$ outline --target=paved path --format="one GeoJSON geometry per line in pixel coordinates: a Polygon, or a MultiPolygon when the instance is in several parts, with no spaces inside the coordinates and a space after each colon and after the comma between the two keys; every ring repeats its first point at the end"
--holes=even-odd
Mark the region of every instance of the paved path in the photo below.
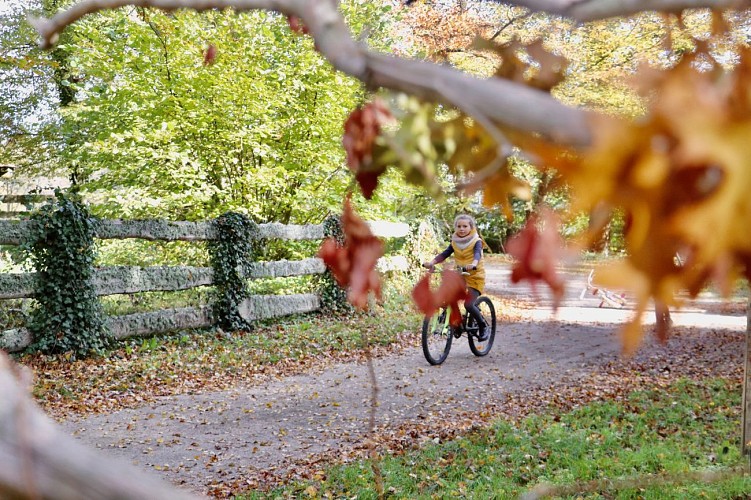
{"type": "MultiPolygon", "coordinates": [[[[160,475],[174,483],[199,492],[206,492],[213,484],[238,481],[261,470],[283,470],[293,458],[334,450],[345,456],[352,447],[361,445],[367,430],[369,401],[372,389],[366,364],[339,364],[323,372],[270,381],[266,385],[198,395],[169,397],[146,407],[66,422],[64,427],[87,444],[160,475]]],[[[501,405],[508,393],[543,383],[553,377],[580,377],[602,363],[619,356],[618,325],[627,320],[631,311],[598,308],[599,300],[579,298],[580,287],[569,286],[569,295],[555,316],[548,308],[530,309],[528,320],[509,322],[500,316],[496,343],[488,356],[480,359],[471,354],[464,338],[456,341],[447,362],[437,367],[428,366],[417,346],[400,355],[375,360],[379,405],[376,416],[378,425],[399,425],[409,421],[448,418],[457,411],[481,411],[488,403],[501,405]]],[[[672,314],[676,325],[698,322],[733,331],[745,331],[746,316],[726,316],[702,313],[700,305],[686,312],[672,314]]],[[[529,298],[529,288],[508,286],[507,269],[491,268],[488,273],[489,294],[529,298]]]]}

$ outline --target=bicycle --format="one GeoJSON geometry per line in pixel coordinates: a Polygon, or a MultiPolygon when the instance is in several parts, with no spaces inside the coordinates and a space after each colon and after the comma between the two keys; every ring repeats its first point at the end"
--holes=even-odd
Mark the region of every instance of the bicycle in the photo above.
{"type": "MultiPolygon", "coordinates": [[[[465,310],[460,324],[456,327],[450,326],[450,306],[443,307],[431,316],[425,316],[422,327],[422,347],[425,358],[432,365],[438,365],[444,362],[450,351],[453,339],[459,338],[466,332],[470,349],[473,354],[480,357],[488,354],[493,346],[496,330],[496,314],[494,306],[487,296],[479,296],[474,303],[480,311],[487,324],[486,338],[481,340],[480,335],[480,326],[472,316],[465,310]]],[[[466,268],[458,267],[463,275],[468,275],[466,268]]]]}
{"type": "Polygon", "coordinates": [[[589,292],[600,299],[601,301],[598,307],[602,308],[605,304],[615,308],[622,308],[626,306],[627,302],[626,298],[623,294],[619,294],[599,286],[594,285],[593,281],[595,269],[592,269],[588,276],[586,285],[580,294],[580,299],[584,299],[587,292],[589,292]]]}

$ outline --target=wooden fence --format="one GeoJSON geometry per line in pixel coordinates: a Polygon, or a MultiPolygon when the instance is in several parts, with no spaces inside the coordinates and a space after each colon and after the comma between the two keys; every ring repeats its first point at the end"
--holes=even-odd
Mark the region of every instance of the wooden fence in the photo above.
{"type": "MultiPolygon", "coordinates": [[[[182,266],[113,266],[96,269],[94,280],[95,292],[100,296],[156,291],[173,291],[213,285],[213,268],[182,266]]],[[[99,239],[141,239],[153,241],[189,241],[198,242],[216,239],[214,223],[154,220],[142,221],[104,220],[98,226],[95,236],[99,239]]],[[[201,328],[213,325],[211,305],[169,309],[109,317],[107,321],[111,334],[118,339],[136,335],[146,335],[183,328],[201,328]]],[[[312,293],[291,295],[251,295],[240,307],[240,315],[248,321],[314,311],[321,307],[319,295],[312,293]]],[[[323,273],[326,267],[318,257],[295,261],[255,262],[246,277],[250,279],[310,275],[323,273]]],[[[287,225],[269,223],[259,225],[258,238],[292,240],[323,240],[324,234],[323,225],[287,225]]],[[[34,294],[34,273],[0,273],[0,300],[7,299],[32,298],[34,294]]],[[[24,220],[0,220],[0,245],[20,245],[31,222],[24,220]]],[[[4,329],[0,324],[0,348],[12,352],[21,350],[31,342],[31,334],[26,328],[4,329]]],[[[369,222],[371,229],[376,236],[387,238],[405,237],[409,232],[408,224],[382,222],[369,222]]],[[[404,270],[407,266],[406,258],[399,256],[383,257],[378,264],[380,271],[404,270]]]]}

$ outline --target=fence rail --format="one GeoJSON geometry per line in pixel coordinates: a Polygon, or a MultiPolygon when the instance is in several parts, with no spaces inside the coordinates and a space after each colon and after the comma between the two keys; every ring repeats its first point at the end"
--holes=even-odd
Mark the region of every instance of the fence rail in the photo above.
{"type": "MultiPolygon", "coordinates": [[[[213,268],[182,266],[111,266],[96,269],[93,284],[97,295],[102,296],[157,291],[171,291],[184,290],[213,284],[213,268]]],[[[133,221],[117,220],[101,220],[94,231],[97,239],[140,239],[152,241],[209,241],[216,238],[216,231],[212,222],[199,222],[152,220],[133,221]]],[[[118,339],[136,335],[145,335],[183,328],[198,328],[213,325],[211,306],[186,307],[108,317],[107,324],[111,335],[118,339]]],[[[321,307],[320,298],[315,294],[291,295],[253,295],[240,304],[239,314],[248,321],[315,311],[321,307]]],[[[285,277],[321,274],[326,270],[321,259],[314,257],[295,261],[253,262],[245,272],[245,279],[285,277]]],[[[286,225],[277,223],[259,224],[257,238],[293,240],[320,240],[324,238],[323,225],[286,225]]],[[[33,298],[36,273],[0,273],[0,300],[33,298]]],[[[19,245],[34,222],[27,220],[0,220],[0,245],[19,245]]],[[[11,352],[21,350],[31,342],[31,335],[24,327],[4,331],[0,329],[0,348],[11,352]]],[[[376,236],[387,238],[403,237],[409,235],[409,226],[405,224],[377,221],[368,223],[376,236]]],[[[382,257],[377,268],[383,272],[406,269],[407,261],[403,256],[382,257]]]]}

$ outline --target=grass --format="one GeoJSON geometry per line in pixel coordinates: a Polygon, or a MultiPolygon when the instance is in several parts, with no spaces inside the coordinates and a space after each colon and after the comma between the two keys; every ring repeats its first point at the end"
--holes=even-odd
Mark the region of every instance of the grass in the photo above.
{"type": "MultiPolygon", "coordinates": [[[[518,422],[499,420],[490,428],[476,430],[459,439],[439,445],[433,444],[403,455],[382,457],[378,463],[384,477],[385,491],[393,498],[516,498],[534,487],[544,485],[567,498],[669,499],[700,498],[748,498],[751,493],[751,479],[735,472],[743,463],[738,440],[740,396],[737,385],[721,378],[698,382],[683,379],[659,390],[635,392],[623,401],[595,402],[561,415],[553,409],[547,414],[528,417],[518,422]],[[696,471],[725,472],[728,477],[712,483],[698,480],[691,475],[696,471]]],[[[326,498],[375,498],[372,464],[366,460],[322,471],[317,480],[296,483],[266,493],[254,492],[238,497],[247,500],[265,498],[294,498],[314,495],[326,498]]]]}

